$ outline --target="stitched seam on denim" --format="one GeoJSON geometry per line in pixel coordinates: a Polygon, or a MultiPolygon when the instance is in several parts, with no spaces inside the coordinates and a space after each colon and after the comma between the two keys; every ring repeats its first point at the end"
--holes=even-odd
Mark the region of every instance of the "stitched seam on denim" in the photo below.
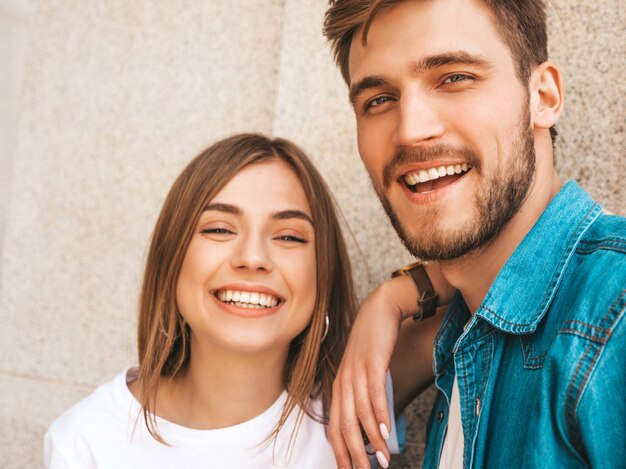
{"type": "MultiPolygon", "coordinates": [[[[472,342],[479,342],[484,340],[490,336],[494,335],[497,329],[493,328],[493,326],[489,323],[488,322],[483,320],[482,322],[488,324],[491,329],[486,332],[482,335],[474,338],[472,342]]],[[[483,318],[478,318],[481,319],[483,318]]]]}
{"type": "MultiPolygon", "coordinates": [[[[620,294],[613,304],[612,304],[607,313],[602,319],[599,324],[605,325],[604,324],[615,311],[620,303],[621,303],[622,299],[626,294],[626,289],[623,289],[620,294]]],[[[615,322],[614,320],[612,326],[613,326],[615,322]]],[[[608,330],[612,330],[612,327],[611,329],[608,330]]]]}
{"type": "Polygon", "coordinates": [[[610,243],[618,246],[615,247],[621,247],[626,248],[626,240],[619,238],[604,238],[599,240],[587,241],[581,241],[580,244],[586,246],[592,247],[600,245],[601,246],[610,243]]]}
{"type": "MultiPolygon", "coordinates": [[[[594,370],[597,362],[606,344],[597,346],[595,355],[591,361],[581,383],[576,396],[574,404],[572,408],[573,416],[578,431],[577,435],[581,453],[584,453],[584,446],[580,438],[580,429],[577,421],[576,420],[576,416],[582,395],[587,385],[590,375],[594,370]]],[[[613,326],[618,322],[618,318],[621,318],[625,310],[626,312],[626,304],[620,302],[626,292],[626,290],[624,290],[612,305],[609,311],[603,320],[612,315],[614,319],[612,325],[613,326]]],[[[611,328],[610,334],[612,335],[613,331],[611,328]]]]}
{"type": "Polygon", "coordinates": [[[588,379],[591,372],[594,368],[599,356],[603,346],[598,346],[594,355],[588,367],[584,377],[580,385],[572,407],[572,425],[575,425],[576,434],[571,436],[573,444],[578,443],[580,453],[584,453],[584,446],[581,440],[580,429],[576,417],[576,413],[582,392],[586,384],[588,379]]]}
{"type": "Polygon", "coordinates": [[[571,320],[566,320],[565,319],[564,324],[570,323],[579,324],[586,327],[598,330],[605,333],[609,333],[610,331],[611,330],[607,329],[582,321],[574,319],[569,319],[571,320]]]}
{"type": "MultiPolygon", "coordinates": [[[[451,315],[450,313],[440,328],[435,338],[434,342],[440,342],[441,338],[450,324],[454,314],[453,310],[451,315]]],[[[435,354],[434,358],[433,367],[433,371],[436,377],[437,375],[436,371],[441,368],[437,361],[437,355],[435,354]]],[[[441,364],[445,368],[450,359],[454,355],[451,355],[445,363],[441,364]]],[[[456,308],[456,305],[453,306],[456,308]]]]}
{"type": "Polygon", "coordinates": [[[481,391],[481,396],[484,396],[486,389],[487,376],[487,372],[489,368],[489,355],[488,351],[489,351],[490,344],[489,342],[485,340],[484,347],[484,359],[483,374],[483,381],[481,391]]]}
{"type": "Polygon", "coordinates": [[[626,253],[626,248],[616,246],[606,245],[600,245],[593,249],[589,248],[587,249],[579,248],[575,249],[577,254],[586,255],[592,254],[600,250],[607,251],[611,251],[623,253],[626,253]]]}
{"type": "MultiPolygon", "coordinates": [[[[525,368],[533,369],[537,369],[543,366],[543,362],[554,342],[558,338],[558,334],[563,333],[570,334],[582,337],[604,344],[608,342],[612,334],[612,330],[593,325],[579,320],[564,320],[564,324],[570,323],[577,324],[599,331],[593,335],[573,329],[566,328],[566,327],[559,329],[557,333],[550,342],[550,344],[545,352],[537,356],[533,356],[534,348],[529,340],[527,347],[522,347],[524,358],[525,368]],[[528,356],[526,354],[528,350],[528,356]]],[[[626,291],[625,289],[611,306],[608,313],[602,320],[603,323],[617,306],[626,291]]],[[[523,339],[524,335],[519,338],[523,339]]]]}
{"type": "MultiPolygon", "coordinates": [[[[533,356],[534,352],[534,348],[527,336],[520,336],[520,340],[522,344],[522,349],[524,357],[524,369],[539,369],[543,367],[544,359],[547,354],[547,351],[542,354],[538,356],[533,356]]],[[[550,342],[553,343],[553,340],[550,342]]]]}
{"type": "MultiPolygon", "coordinates": [[[[463,371],[463,381],[465,388],[466,392],[465,393],[465,409],[466,415],[470,416],[469,415],[469,405],[468,400],[469,392],[467,382],[467,375],[465,363],[465,353],[461,353],[461,358],[462,364],[461,364],[463,371]]],[[[469,424],[469,420],[468,418],[468,422],[469,424]]]]}
{"type": "Polygon", "coordinates": [[[626,240],[622,238],[610,237],[606,238],[604,238],[596,240],[590,241],[584,241],[586,240],[581,241],[581,244],[590,245],[596,244],[599,243],[610,242],[624,245],[626,248],[626,240]]]}
{"type": "Polygon", "coordinates": [[[483,306],[481,306],[480,309],[484,310],[492,314],[502,321],[508,324],[513,325],[518,325],[523,326],[530,325],[530,323],[526,324],[524,324],[514,323],[507,320],[500,316],[496,313],[488,308],[483,306]]]}
{"type": "Polygon", "coordinates": [[[586,358],[594,343],[590,341],[583,355],[580,359],[577,367],[571,379],[566,394],[565,409],[565,417],[567,432],[571,440],[574,441],[575,437],[573,433],[575,430],[574,426],[576,426],[575,417],[575,402],[571,402],[571,410],[568,408],[570,407],[571,395],[574,388],[574,384],[578,376],[580,370],[586,358]]]}
{"type": "Polygon", "coordinates": [[[600,343],[605,344],[611,336],[611,332],[610,331],[606,333],[606,336],[592,335],[587,334],[583,332],[573,329],[561,328],[558,333],[570,333],[574,335],[581,336],[591,340],[596,341],[600,343]]]}

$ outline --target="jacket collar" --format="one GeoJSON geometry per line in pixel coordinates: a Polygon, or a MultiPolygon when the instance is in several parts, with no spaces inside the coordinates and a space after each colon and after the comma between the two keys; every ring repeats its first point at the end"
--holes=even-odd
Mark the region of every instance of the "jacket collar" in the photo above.
{"type": "Polygon", "coordinates": [[[525,334],[534,332],[548,309],[560,285],[563,274],[567,267],[574,251],[584,233],[601,213],[601,207],[573,181],[569,181],[551,201],[539,219],[508,260],[496,278],[476,314],[503,331],[514,334],[525,334]]]}

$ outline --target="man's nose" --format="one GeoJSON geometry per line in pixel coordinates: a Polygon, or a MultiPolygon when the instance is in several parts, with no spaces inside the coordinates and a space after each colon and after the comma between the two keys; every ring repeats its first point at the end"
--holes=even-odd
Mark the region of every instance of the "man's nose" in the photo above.
{"type": "Polygon", "coordinates": [[[271,271],[273,267],[270,251],[270,246],[266,245],[268,241],[257,235],[248,235],[243,237],[237,247],[236,251],[231,260],[232,267],[236,269],[244,269],[254,271],[271,271]]]}
{"type": "Polygon", "coordinates": [[[399,109],[399,116],[395,136],[395,145],[402,147],[413,147],[422,143],[432,143],[443,135],[445,128],[444,122],[440,116],[432,99],[422,93],[414,92],[410,92],[404,94],[401,98],[399,109]]]}

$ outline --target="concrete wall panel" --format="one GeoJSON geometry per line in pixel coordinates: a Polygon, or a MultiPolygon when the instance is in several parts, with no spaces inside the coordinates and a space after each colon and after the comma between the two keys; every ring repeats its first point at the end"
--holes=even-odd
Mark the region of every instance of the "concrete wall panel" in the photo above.
{"type": "Polygon", "coordinates": [[[66,409],[89,393],[89,387],[45,380],[34,377],[13,376],[2,373],[0,377],[0,398],[4,404],[0,408],[0,440],[3,444],[0,448],[0,467],[8,469],[30,469],[42,467],[43,437],[50,423],[59,413],[62,409],[66,409]]]}
{"type": "Polygon", "coordinates": [[[626,215],[626,185],[624,181],[626,158],[626,130],[624,125],[626,118],[626,83],[623,79],[624,67],[626,60],[626,43],[624,39],[626,20],[626,6],[622,0],[609,0],[601,2],[589,2],[566,0],[555,0],[550,3],[550,58],[561,67],[565,85],[565,106],[563,115],[558,124],[560,135],[557,147],[557,165],[564,179],[574,178],[598,200],[615,213],[626,215]]]}
{"type": "Polygon", "coordinates": [[[0,300],[2,321],[13,326],[2,331],[0,368],[57,378],[73,375],[88,383],[98,383],[104,375],[133,359],[135,305],[145,249],[160,205],[175,175],[193,155],[220,136],[244,130],[270,131],[272,127],[282,12],[282,2],[244,2],[224,3],[169,2],[116,2],[39,2],[33,16],[25,72],[22,119],[20,123],[13,190],[2,273],[0,300]],[[16,359],[13,350],[30,350],[16,359]]]}

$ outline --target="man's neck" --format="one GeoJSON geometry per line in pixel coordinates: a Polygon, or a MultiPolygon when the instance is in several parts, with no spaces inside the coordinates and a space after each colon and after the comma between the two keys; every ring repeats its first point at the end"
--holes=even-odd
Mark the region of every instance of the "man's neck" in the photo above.
{"type": "Polygon", "coordinates": [[[562,185],[555,171],[551,170],[545,178],[538,177],[533,184],[526,199],[520,208],[498,235],[487,245],[453,261],[442,262],[442,272],[448,282],[459,289],[472,315],[474,314],[484,299],[492,284],[504,265],[537,221],[552,199],[560,189],[562,185]]]}

